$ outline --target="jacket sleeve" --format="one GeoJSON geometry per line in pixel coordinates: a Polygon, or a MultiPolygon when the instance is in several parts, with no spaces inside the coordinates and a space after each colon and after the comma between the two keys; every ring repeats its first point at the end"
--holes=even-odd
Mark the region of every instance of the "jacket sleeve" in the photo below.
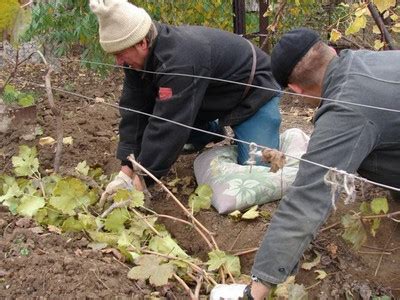
{"type": "MultiPolygon", "coordinates": [[[[261,279],[274,284],[281,283],[294,272],[301,256],[328,216],[332,207],[332,199],[330,187],[324,183],[324,176],[328,170],[302,161],[295,181],[286,195],[282,199],[259,249],[253,266],[252,273],[261,279]]],[[[307,160],[352,173],[356,172],[364,160],[375,147],[379,136],[375,125],[362,115],[343,105],[331,104],[325,104],[320,108],[319,117],[315,124],[315,130],[311,137],[307,152],[302,158],[307,160]]]]}
{"type": "MultiPolygon", "coordinates": [[[[121,160],[123,165],[126,164],[130,164],[127,160],[127,156],[133,153],[137,158],[140,152],[143,135],[148,120],[147,116],[123,109],[120,109],[121,120],[120,122],[119,129],[120,139],[117,150],[117,158],[121,160]]],[[[127,108],[150,113],[152,112],[152,107],[154,103],[154,99],[147,93],[140,73],[133,70],[125,70],[125,79],[124,79],[122,95],[120,99],[120,106],[123,108],[127,108]]]]}
{"type": "MultiPolygon", "coordinates": [[[[193,125],[202,102],[208,84],[208,80],[197,79],[190,77],[186,77],[170,75],[158,75],[155,81],[157,89],[160,93],[156,98],[153,113],[156,116],[191,126],[193,125]]],[[[146,168],[152,172],[155,176],[160,177],[166,174],[179,155],[182,148],[188,139],[191,130],[187,128],[154,117],[150,117],[142,139],[141,149],[138,161],[146,168]]],[[[165,73],[173,73],[194,74],[194,68],[191,64],[190,66],[175,66],[168,69],[159,70],[165,73]]]]}

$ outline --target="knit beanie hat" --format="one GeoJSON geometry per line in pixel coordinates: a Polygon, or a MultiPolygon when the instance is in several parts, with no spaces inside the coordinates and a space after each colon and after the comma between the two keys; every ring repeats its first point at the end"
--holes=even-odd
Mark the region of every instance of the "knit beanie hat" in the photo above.
{"type": "Polygon", "coordinates": [[[311,47],[321,40],[318,33],[312,30],[305,28],[298,28],[284,34],[274,48],[271,55],[271,66],[273,75],[279,84],[284,88],[288,86],[288,79],[297,63],[301,60],[311,47]]]}
{"type": "Polygon", "coordinates": [[[90,8],[97,16],[99,24],[99,28],[100,44],[105,51],[109,53],[117,52],[128,48],[136,44],[145,38],[149,30],[152,23],[151,18],[145,10],[134,5],[125,0],[90,0],[90,8]]]}

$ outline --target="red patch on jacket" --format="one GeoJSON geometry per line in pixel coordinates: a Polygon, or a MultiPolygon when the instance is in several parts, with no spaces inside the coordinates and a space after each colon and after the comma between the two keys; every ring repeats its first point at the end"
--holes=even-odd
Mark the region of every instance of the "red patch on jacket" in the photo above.
{"type": "Polygon", "coordinates": [[[159,98],[162,102],[163,101],[170,99],[173,95],[172,89],[167,87],[160,87],[159,90],[159,98]]]}

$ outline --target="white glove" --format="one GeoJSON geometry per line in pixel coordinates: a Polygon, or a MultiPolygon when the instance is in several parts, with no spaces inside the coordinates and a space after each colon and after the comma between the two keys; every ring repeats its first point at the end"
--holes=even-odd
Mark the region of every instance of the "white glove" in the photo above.
{"type": "Polygon", "coordinates": [[[208,299],[213,300],[217,300],[221,299],[228,300],[235,300],[242,299],[245,287],[247,286],[244,284],[219,284],[214,287],[211,291],[210,298],[208,299]]]}
{"type": "Polygon", "coordinates": [[[104,193],[102,195],[99,203],[103,203],[108,195],[114,194],[117,190],[121,189],[125,189],[132,190],[134,187],[132,178],[126,174],[122,171],[120,171],[113,181],[110,182],[107,186],[104,193]]]}

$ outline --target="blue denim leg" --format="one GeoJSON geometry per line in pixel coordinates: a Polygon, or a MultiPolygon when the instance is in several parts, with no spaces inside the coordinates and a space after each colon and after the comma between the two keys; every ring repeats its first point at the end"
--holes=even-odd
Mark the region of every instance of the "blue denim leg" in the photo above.
{"type": "MultiPolygon", "coordinates": [[[[195,150],[198,151],[204,148],[208,143],[213,142],[219,142],[223,140],[224,138],[216,136],[206,133],[193,130],[192,130],[188,139],[187,144],[192,144],[195,150]]],[[[197,127],[198,128],[211,132],[220,134],[225,135],[225,131],[221,125],[220,127],[218,120],[214,120],[214,121],[209,122],[197,127]]]]}
{"type": "MultiPolygon", "coordinates": [[[[279,109],[280,96],[276,96],[269,101],[263,106],[251,117],[238,125],[232,127],[235,134],[235,138],[249,142],[253,142],[259,145],[266,146],[270,148],[277,149],[279,148],[279,130],[281,122],[281,117],[279,109]]],[[[241,143],[238,143],[238,163],[242,165],[249,159],[249,145],[241,143]]],[[[257,165],[266,165],[259,159],[257,159],[257,165]]]]}

